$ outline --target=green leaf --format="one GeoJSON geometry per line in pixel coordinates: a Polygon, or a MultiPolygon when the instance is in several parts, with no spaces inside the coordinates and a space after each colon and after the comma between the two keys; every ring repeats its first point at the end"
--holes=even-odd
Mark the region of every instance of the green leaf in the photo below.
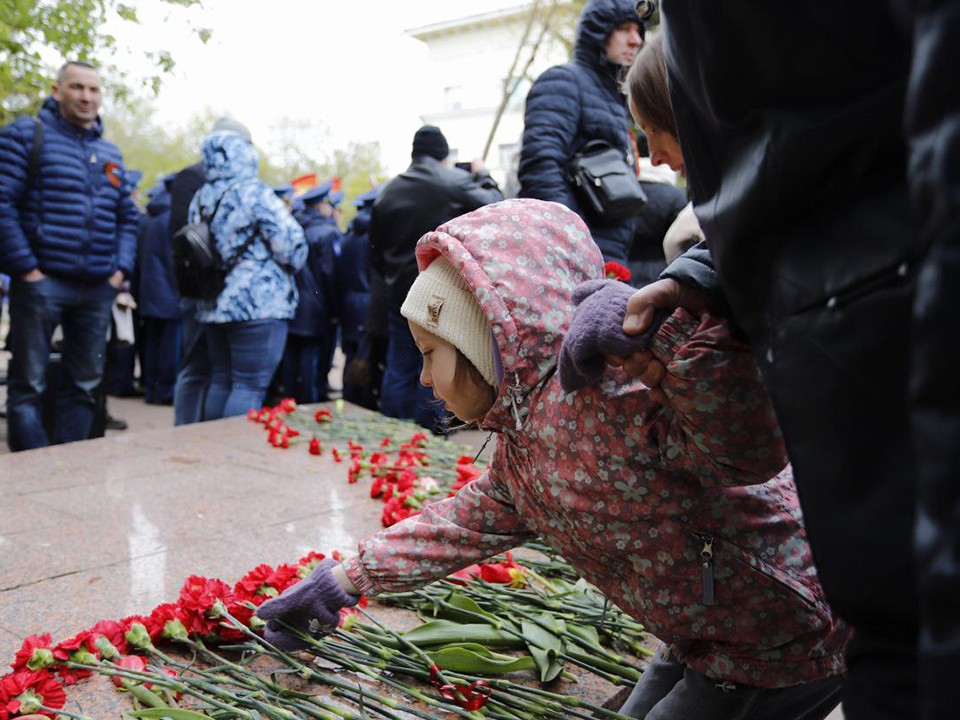
{"type": "Polygon", "coordinates": [[[163,720],[169,718],[169,720],[209,720],[209,716],[189,710],[180,708],[147,708],[142,710],[132,711],[126,711],[125,716],[141,719],[154,720],[163,720]]]}
{"type": "Polygon", "coordinates": [[[117,4],[115,9],[117,13],[122,19],[135,23],[139,22],[135,8],[129,5],[123,4],[117,4]]]}
{"type": "Polygon", "coordinates": [[[519,647],[523,645],[523,641],[512,634],[499,630],[487,624],[475,623],[459,623],[441,619],[425,623],[403,634],[404,638],[418,647],[448,644],[454,642],[474,642],[491,647],[519,647]]]}
{"type": "Polygon", "coordinates": [[[496,615],[484,610],[471,598],[456,592],[452,592],[445,598],[446,606],[438,602],[424,603],[421,607],[421,612],[434,618],[441,618],[463,623],[476,623],[481,619],[477,616],[488,618],[491,625],[498,627],[502,626],[502,621],[496,615]]]}
{"type": "Polygon", "coordinates": [[[493,652],[488,647],[474,643],[454,643],[435,650],[425,652],[441,669],[464,673],[494,675],[523,670],[532,670],[538,667],[535,660],[529,656],[523,656],[517,657],[493,652]]]}
{"type": "Polygon", "coordinates": [[[566,630],[573,635],[591,645],[602,649],[598,633],[595,627],[579,625],[571,623],[566,623],[566,630]]]}
{"type": "Polygon", "coordinates": [[[562,658],[564,651],[564,644],[559,635],[564,624],[562,620],[557,619],[548,614],[543,614],[538,618],[544,625],[539,624],[531,620],[523,620],[521,624],[523,637],[527,643],[528,649],[538,666],[542,682],[548,682],[556,678],[562,670],[563,665],[562,658]],[[553,632],[542,625],[554,628],[558,628],[559,632],[553,632]]]}

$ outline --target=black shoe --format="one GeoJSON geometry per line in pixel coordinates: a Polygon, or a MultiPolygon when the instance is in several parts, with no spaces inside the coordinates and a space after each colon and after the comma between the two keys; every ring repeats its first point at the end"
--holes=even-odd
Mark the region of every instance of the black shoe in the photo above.
{"type": "Polygon", "coordinates": [[[108,430],[127,430],[128,425],[123,419],[115,418],[108,414],[105,421],[105,428],[108,430]]]}

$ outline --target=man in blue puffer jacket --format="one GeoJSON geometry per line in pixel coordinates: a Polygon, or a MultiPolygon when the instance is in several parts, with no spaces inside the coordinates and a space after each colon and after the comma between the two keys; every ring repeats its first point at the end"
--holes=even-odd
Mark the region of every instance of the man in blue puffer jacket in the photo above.
{"type": "Polygon", "coordinates": [[[602,140],[614,147],[623,149],[625,162],[632,166],[635,162],[633,150],[628,134],[629,120],[625,99],[620,90],[619,76],[625,67],[629,67],[642,44],[645,30],[636,10],[634,0],[590,0],[584,7],[578,22],[573,62],[548,69],[537,80],[526,97],[525,120],[518,177],[521,186],[519,196],[558,202],[570,208],[584,219],[605,260],[614,260],[626,266],[633,239],[636,221],[631,217],[615,221],[601,221],[585,213],[578,202],[566,177],[566,169],[573,158],[589,141],[602,140]]]}
{"type": "Polygon", "coordinates": [[[88,438],[95,411],[95,390],[101,382],[111,305],[122,282],[132,274],[136,248],[136,231],[140,215],[133,202],[119,149],[103,138],[99,71],[86,63],[68,62],[62,67],[37,119],[22,117],[0,130],[0,271],[12,276],[10,300],[12,356],[8,382],[8,443],[12,452],[88,438]],[[59,323],[64,331],[63,380],[57,397],[56,436],[49,439],[41,421],[41,396],[45,390],[52,332],[59,323]]]}

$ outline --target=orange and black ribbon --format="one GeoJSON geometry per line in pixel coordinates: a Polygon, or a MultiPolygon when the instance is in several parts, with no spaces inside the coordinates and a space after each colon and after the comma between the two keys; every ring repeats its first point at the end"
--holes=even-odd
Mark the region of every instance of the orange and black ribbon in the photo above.
{"type": "Polygon", "coordinates": [[[120,167],[118,163],[112,162],[107,162],[104,167],[105,173],[109,181],[115,188],[119,188],[121,183],[121,179],[119,172],[120,167]]]}

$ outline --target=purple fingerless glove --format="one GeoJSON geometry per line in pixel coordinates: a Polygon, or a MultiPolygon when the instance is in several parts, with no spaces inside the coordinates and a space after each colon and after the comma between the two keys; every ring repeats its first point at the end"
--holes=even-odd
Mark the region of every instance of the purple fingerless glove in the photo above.
{"type": "Polygon", "coordinates": [[[339,622],[341,608],[355,606],[360,598],[344,591],[331,573],[331,568],[339,563],[329,558],[321,561],[315,569],[303,580],[287,589],[279,596],[263,603],[256,611],[257,616],[266,621],[264,636],[268,642],[283,650],[301,650],[308,646],[307,642],[281,623],[291,626],[315,638],[322,637],[335,629],[339,622]]]}
{"type": "Polygon", "coordinates": [[[580,284],[574,291],[572,300],[578,307],[564,339],[560,353],[558,368],[561,385],[566,392],[573,392],[596,382],[603,374],[608,356],[625,357],[647,349],[664,318],[669,314],[665,311],[657,310],[650,328],[638,335],[627,335],[622,328],[627,302],[637,289],[615,280],[592,280],[580,284]]]}

